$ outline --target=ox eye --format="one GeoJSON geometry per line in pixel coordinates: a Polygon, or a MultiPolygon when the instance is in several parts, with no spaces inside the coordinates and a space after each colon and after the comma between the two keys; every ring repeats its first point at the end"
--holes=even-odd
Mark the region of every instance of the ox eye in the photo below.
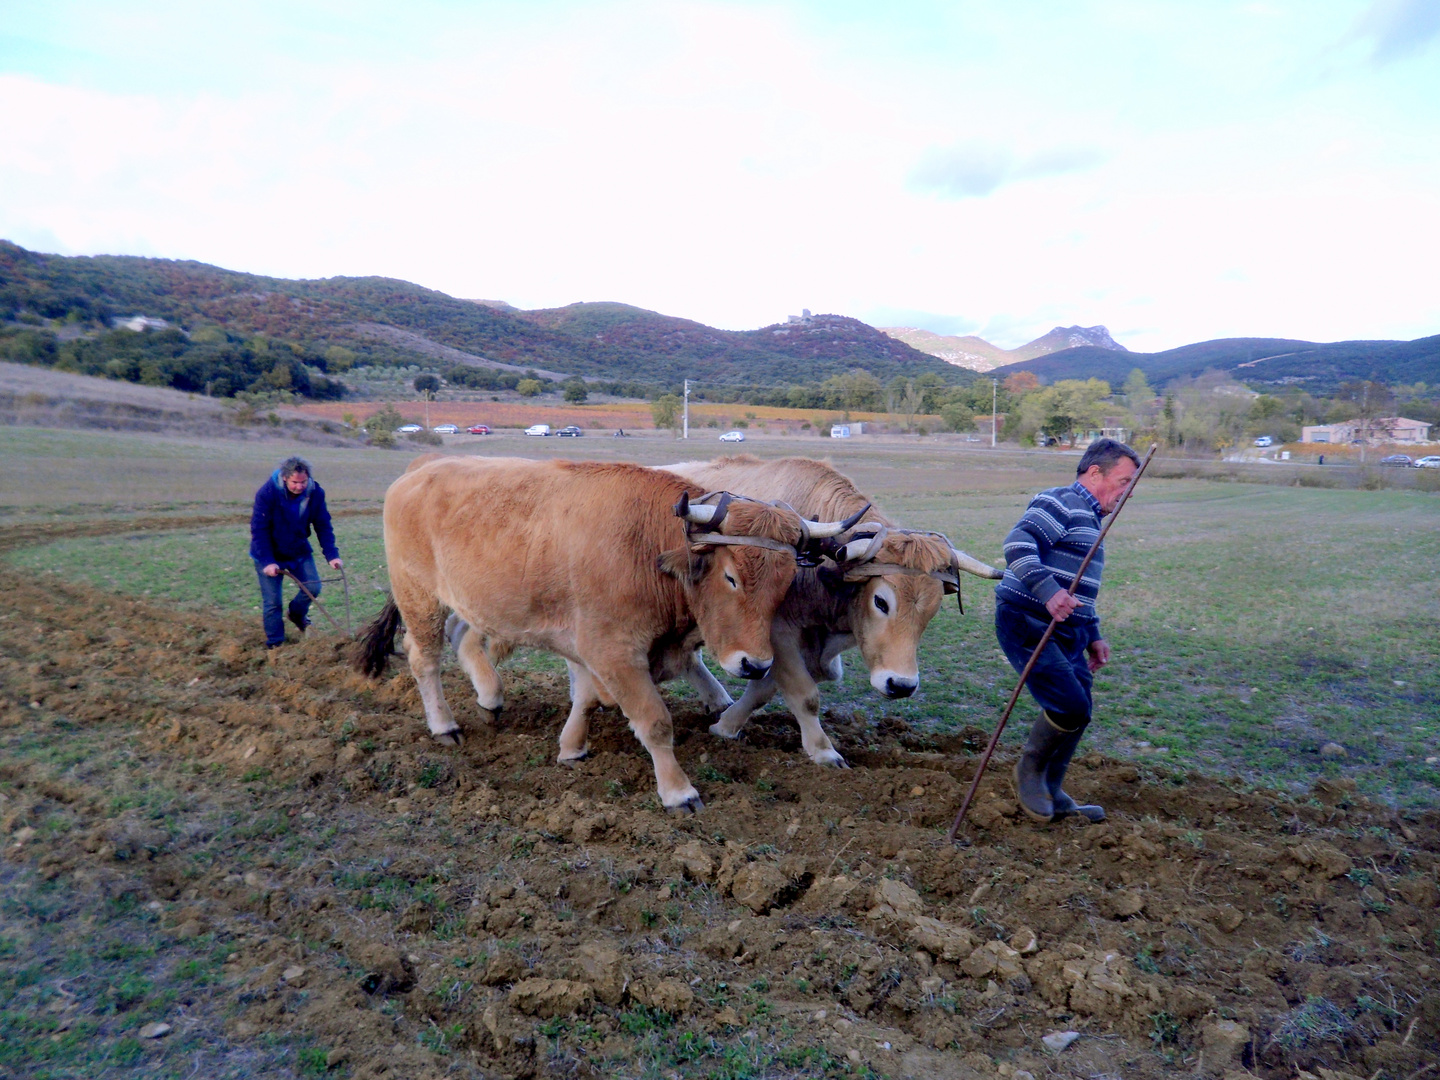
{"type": "Polygon", "coordinates": [[[734,576],[727,572],[724,576],[727,583],[733,589],[738,589],[738,582],[734,576]]]}
{"type": "Polygon", "coordinates": [[[873,597],[873,601],[877,609],[883,614],[888,615],[890,611],[889,605],[883,597],[877,595],[873,597]]]}

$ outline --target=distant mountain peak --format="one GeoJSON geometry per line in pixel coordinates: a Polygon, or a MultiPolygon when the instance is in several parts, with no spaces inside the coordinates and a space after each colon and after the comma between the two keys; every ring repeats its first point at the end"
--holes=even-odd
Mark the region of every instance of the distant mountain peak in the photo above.
{"type": "Polygon", "coordinates": [[[898,327],[882,328],[883,332],[916,348],[958,366],[981,372],[1071,348],[1087,346],[1122,352],[1128,351],[1114,340],[1105,326],[1082,327],[1077,325],[1068,327],[1056,327],[1043,336],[1012,350],[1003,349],[975,336],[947,336],[912,327],[898,327]]]}
{"type": "Polygon", "coordinates": [[[1093,347],[1122,352],[1129,351],[1114,340],[1104,325],[1089,327],[1074,326],[1065,327],[1057,326],[1046,334],[1012,351],[1018,359],[1028,359],[1070,348],[1093,347]]]}

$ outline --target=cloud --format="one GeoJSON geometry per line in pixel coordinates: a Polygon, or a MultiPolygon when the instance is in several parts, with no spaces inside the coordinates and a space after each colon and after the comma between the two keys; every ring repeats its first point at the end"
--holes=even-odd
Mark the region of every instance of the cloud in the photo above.
{"type": "Polygon", "coordinates": [[[1100,164],[1105,158],[1099,150],[1085,147],[1055,147],[1020,159],[1008,148],[992,143],[972,142],[931,150],[925,154],[908,177],[908,186],[915,191],[951,200],[985,197],[1006,184],[1084,170],[1100,164]]]}
{"type": "Polygon", "coordinates": [[[1427,47],[1440,33],[1440,0],[1374,0],[1371,6],[1358,20],[1353,37],[1373,40],[1372,61],[1377,64],[1387,64],[1427,47]]]}

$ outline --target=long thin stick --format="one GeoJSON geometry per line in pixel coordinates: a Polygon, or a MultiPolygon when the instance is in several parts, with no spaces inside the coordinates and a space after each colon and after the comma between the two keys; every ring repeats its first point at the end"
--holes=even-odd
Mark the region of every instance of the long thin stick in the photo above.
{"type": "MultiPolygon", "coordinates": [[[[978,790],[981,780],[1025,684],[1042,651],[1048,643],[1058,623],[1053,617],[1025,666],[1002,714],[998,725],[980,761],[974,778],[947,836],[947,841],[953,843],[963,820],[978,790]]],[[[1090,563],[1154,455],[1158,444],[1152,444],[1136,473],[1126,488],[1074,576],[1073,587],[1077,587],[1090,563]]]]}
{"type": "Polygon", "coordinates": [[[346,633],[326,609],[315,594],[311,592],[302,579],[287,568],[282,571],[286,576],[290,577],[327,619],[335,629],[337,633],[346,633]]]}

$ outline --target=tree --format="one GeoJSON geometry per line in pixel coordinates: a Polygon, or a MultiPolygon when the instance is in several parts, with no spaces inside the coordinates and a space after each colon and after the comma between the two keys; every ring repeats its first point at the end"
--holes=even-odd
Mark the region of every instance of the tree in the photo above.
{"type": "Polygon", "coordinates": [[[515,387],[516,392],[525,397],[533,397],[539,395],[543,388],[543,384],[537,379],[526,378],[518,381],[515,387]]]}
{"type": "Polygon", "coordinates": [[[433,395],[439,392],[441,385],[439,378],[432,374],[421,374],[414,379],[413,384],[415,391],[423,396],[428,395],[433,395]]]}
{"type": "Polygon", "coordinates": [[[1027,371],[1020,371],[1007,376],[1003,381],[1002,385],[1007,391],[1016,396],[1021,396],[1039,388],[1040,384],[1039,378],[1034,373],[1027,371]]]}
{"type": "Polygon", "coordinates": [[[1123,392],[1126,397],[1127,403],[1132,410],[1153,401],[1155,395],[1153,390],[1149,384],[1145,374],[1141,369],[1135,368],[1129,373],[1123,386],[1123,392]]]}
{"type": "Polygon", "coordinates": [[[651,404],[652,415],[656,428],[664,428],[677,429],[683,403],[677,395],[667,394],[662,396],[651,404]]]}
{"type": "Polygon", "coordinates": [[[972,430],[976,414],[966,405],[960,402],[951,402],[941,408],[940,413],[946,428],[953,432],[962,432],[972,430]]]}
{"type": "Polygon", "coordinates": [[[584,380],[578,378],[565,381],[564,385],[563,398],[567,403],[578,404],[584,403],[588,398],[588,388],[584,380]]]}

